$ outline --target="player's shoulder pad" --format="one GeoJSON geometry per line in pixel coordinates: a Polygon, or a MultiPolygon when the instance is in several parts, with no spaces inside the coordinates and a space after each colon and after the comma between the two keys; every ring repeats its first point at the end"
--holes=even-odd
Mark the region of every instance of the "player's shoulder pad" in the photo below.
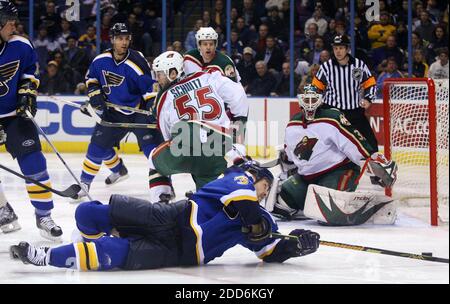
{"type": "Polygon", "coordinates": [[[291,118],[290,122],[297,121],[303,121],[304,115],[302,111],[300,111],[300,112],[296,114],[291,118]]]}
{"type": "Polygon", "coordinates": [[[186,56],[190,56],[195,58],[197,59],[201,58],[201,55],[198,49],[191,49],[193,50],[188,50],[190,51],[185,52],[184,57],[186,56]]]}
{"type": "Polygon", "coordinates": [[[34,49],[34,47],[32,43],[28,38],[18,35],[13,35],[11,39],[8,42],[8,44],[10,44],[12,43],[25,46],[26,45],[30,47],[32,49],[34,49]]]}
{"type": "Polygon", "coordinates": [[[331,108],[327,109],[321,108],[316,112],[316,119],[325,119],[330,120],[330,119],[336,122],[340,125],[346,127],[350,126],[351,124],[345,116],[345,114],[338,109],[336,108],[331,108]]]}
{"type": "Polygon", "coordinates": [[[224,179],[229,181],[230,182],[235,186],[246,187],[253,187],[254,182],[253,179],[250,174],[246,173],[245,171],[240,168],[232,166],[232,167],[227,168],[227,169],[224,174],[224,179]]]}
{"type": "Polygon", "coordinates": [[[233,66],[235,65],[232,59],[227,55],[222,53],[223,52],[218,52],[217,59],[224,63],[225,64],[232,64],[233,66]]]}
{"type": "Polygon", "coordinates": [[[112,59],[113,57],[111,52],[110,49],[105,50],[103,53],[102,53],[98,55],[93,59],[92,63],[93,63],[101,59],[107,58],[111,58],[112,59]]]}
{"type": "Polygon", "coordinates": [[[144,74],[149,74],[150,76],[151,71],[150,66],[148,62],[145,58],[141,52],[135,50],[131,50],[130,48],[130,53],[127,60],[131,61],[131,63],[138,67],[144,74]]]}

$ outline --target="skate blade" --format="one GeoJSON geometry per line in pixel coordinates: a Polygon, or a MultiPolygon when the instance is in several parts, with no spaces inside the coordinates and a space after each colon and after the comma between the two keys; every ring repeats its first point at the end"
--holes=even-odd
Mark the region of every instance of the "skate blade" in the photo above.
{"type": "Polygon", "coordinates": [[[62,236],[57,236],[59,237],[52,236],[49,232],[39,229],[39,232],[42,237],[53,242],[58,243],[63,243],[62,236]]]}
{"type": "Polygon", "coordinates": [[[120,177],[114,182],[110,184],[107,184],[105,181],[105,185],[108,187],[109,187],[125,180],[129,178],[129,174],[125,175],[120,177]]]}
{"type": "Polygon", "coordinates": [[[1,226],[0,229],[3,233],[10,233],[21,229],[21,227],[18,222],[19,221],[14,221],[14,222],[1,226]]]}

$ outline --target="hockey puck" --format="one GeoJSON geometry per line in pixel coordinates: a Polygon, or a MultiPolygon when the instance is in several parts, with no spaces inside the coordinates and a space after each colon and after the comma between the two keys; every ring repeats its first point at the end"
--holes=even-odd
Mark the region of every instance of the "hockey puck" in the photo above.
{"type": "Polygon", "coordinates": [[[431,252],[422,252],[422,255],[425,256],[431,256],[429,257],[433,256],[433,253],[431,252]]]}

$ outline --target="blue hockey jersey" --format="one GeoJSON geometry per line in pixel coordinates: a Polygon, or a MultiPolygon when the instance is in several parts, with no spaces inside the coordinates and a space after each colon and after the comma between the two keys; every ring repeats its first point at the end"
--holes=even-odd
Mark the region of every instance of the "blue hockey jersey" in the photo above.
{"type": "MultiPolygon", "coordinates": [[[[196,237],[191,238],[191,242],[195,242],[191,248],[195,247],[195,257],[197,260],[197,264],[205,264],[218,257],[222,256],[225,251],[237,245],[243,246],[251,250],[261,259],[271,254],[279,240],[270,239],[256,243],[250,242],[241,230],[243,225],[242,218],[239,214],[231,214],[225,210],[227,206],[241,202],[248,204],[255,204],[256,210],[254,208],[253,213],[261,212],[259,214],[269,220],[272,225],[272,231],[276,232],[278,228],[274,220],[271,216],[264,208],[259,205],[257,198],[252,175],[247,173],[240,169],[228,170],[223,176],[212,182],[204,186],[196,193],[191,197],[192,203],[190,214],[189,224],[196,237]]],[[[189,239],[184,238],[184,249],[185,253],[189,246],[186,243],[189,239]]]]}
{"type": "MultiPolygon", "coordinates": [[[[120,105],[134,107],[138,106],[142,99],[149,100],[152,96],[154,81],[151,75],[151,71],[148,63],[140,52],[133,50],[129,50],[127,56],[120,62],[116,62],[114,58],[111,49],[95,57],[89,68],[86,77],[86,84],[88,88],[88,93],[94,95],[101,92],[106,96],[108,102],[120,105]]],[[[131,114],[131,112],[121,111],[126,114],[131,114]]]]}
{"type": "Polygon", "coordinates": [[[16,114],[17,94],[19,87],[19,82],[25,79],[28,79],[34,83],[37,88],[39,85],[39,72],[37,64],[37,55],[30,41],[23,37],[15,35],[7,42],[0,45],[0,118],[4,117],[13,116],[16,114]]]}

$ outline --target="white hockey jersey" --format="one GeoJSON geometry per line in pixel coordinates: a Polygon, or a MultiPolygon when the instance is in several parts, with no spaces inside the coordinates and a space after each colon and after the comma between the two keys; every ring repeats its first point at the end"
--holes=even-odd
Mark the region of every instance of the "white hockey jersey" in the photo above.
{"type": "Polygon", "coordinates": [[[368,143],[359,131],[354,129],[345,117],[343,113],[336,109],[318,109],[314,120],[307,122],[302,113],[296,114],[287,126],[285,132],[285,150],[290,161],[294,162],[298,170],[298,174],[302,176],[306,179],[313,179],[333,170],[334,169],[351,162],[360,165],[360,161],[369,157],[375,150],[368,143]]]}
{"type": "Polygon", "coordinates": [[[230,126],[230,120],[227,115],[225,104],[227,105],[231,113],[236,117],[248,117],[249,107],[246,94],[241,84],[234,82],[228,78],[223,76],[220,72],[198,72],[192,74],[172,85],[164,91],[159,93],[155,106],[158,127],[161,131],[165,140],[169,140],[171,136],[171,129],[175,124],[181,120],[192,120],[205,122],[211,125],[228,129],[230,126]]]}

